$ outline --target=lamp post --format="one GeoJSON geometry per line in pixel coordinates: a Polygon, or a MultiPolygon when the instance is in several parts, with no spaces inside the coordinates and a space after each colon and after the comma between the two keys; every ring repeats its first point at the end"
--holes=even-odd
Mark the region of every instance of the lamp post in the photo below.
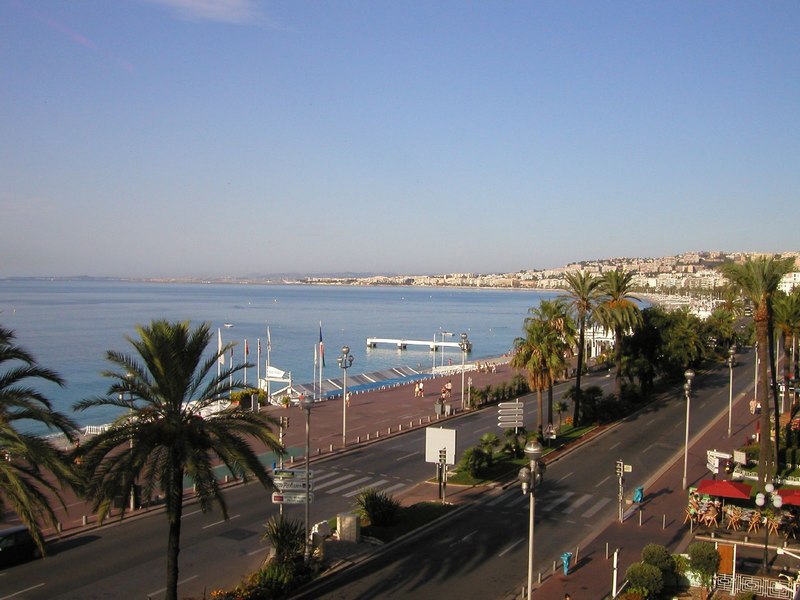
{"type": "Polygon", "coordinates": [[[304,509],[305,527],[304,550],[304,562],[307,566],[310,561],[310,549],[309,538],[310,534],[309,523],[309,506],[310,502],[309,491],[310,475],[309,466],[310,444],[310,421],[311,409],[314,403],[314,398],[305,395],[300,397],[300,406],[304,411],[306,416],[305,443],[305,496],[304,509]]]}
{"type": "Polygon", "coordinates": [[[686,402],[686,417],[685,440],[684,461],[682,485],[683,490],[687,488],[688,449],[689,439],[690,406],[691,397],[692,381],[695,375],[694,371],[688,368],[684,373],[686,380],[684,387],[686,402]]]}
{"type": "Polygon", "coordinates": [[[524,449],[525,455],[530,459],[530,467],[523,467],[519,472],[518,476],[521,486],[523,494],[529,494],[529,537],[528,560],[528,576],[527,599],[531,600],[532,594],[534,543],[535,501],[535,486],[537,479],[537,469],[538,461],[543,453],[543,448],[535,438],[527,443],[524,449]]]}
{"type": "Polygon", "coordinates": [[[470,346],[470,343],[468,339],[467,333],[461,333],[461,339],[459,346],[462,352],[461,386],[461,408],[463,412],[465,405],[465,388],[464,384],[465,372],[465,360],[467,352],[470,346]]]}
{"type": "MultiPolygon", "coordinates": [[[[130,385],[133,378],[133,373],[129,372],[125,374],[126,384],[129,397],[129,421],[128,426],[132,425],[133,395],[130,385]]],[[[135,481],[134,484],[131,488],[129,502],[129,509],[133,512],[136,508],[136,504],[135,481]]],[[[134,446],[134,439],[132,434],[129,441],[129,447],[132,453],[134,446]]],[[[124,401],[124,391],[119,394],[120,403],[124,401]]]]}
{"type": "Polygon", "coordinates": [[[347,346],[343,346],[341,351],[342,353],[337,359],[338,365],[343,371],[343,396],[342,394],[343,410],[342,443],[344,448],[346,446],[346,427],[347,405],[347,369],[353,364],[354,358],[350,353],[350,348],[347,346]]]}
{"type": "Polygon", "coordinates": [[[729,399],[728,422],[728,436],[730,439],[732,432],[732,410],[733,388],[733,368],[735,360],[735,347],[731,346],[729,350],[728,367],[729,365],[729,399]]]}
{"type": "MultiPolygon", "coordinates": [[[[756,504],[760,507],[770,504],[777,509],[780,509],[783,503],[782,498],[777,492],[772,483],[767,483],[763,493],[759,492],[756,496],[756,504]]],[[[769,522],[765,522],[765,537],[764,556],[763,567],[766,573],[768,567],[768,550],[769,528],[769,522]]]]}

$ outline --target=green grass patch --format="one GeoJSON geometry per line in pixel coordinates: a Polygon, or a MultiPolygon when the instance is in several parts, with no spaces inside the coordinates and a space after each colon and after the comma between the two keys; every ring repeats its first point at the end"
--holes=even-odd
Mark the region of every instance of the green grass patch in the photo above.
{"type": "Polygon", "coordinates": [[[381,527],[370,525],[362,525],[362,534],[387,542],[393,541],[407,533],[425,525],[456,508],[452,505],[435,502],[422,502],[406,507],[402,507],[398,521],[394,525],[381,527]]]}

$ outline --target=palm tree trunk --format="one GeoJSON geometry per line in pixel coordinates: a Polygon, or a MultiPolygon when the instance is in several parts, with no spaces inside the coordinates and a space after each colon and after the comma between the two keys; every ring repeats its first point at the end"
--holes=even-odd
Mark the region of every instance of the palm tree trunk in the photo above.
{"type": "Polygon", "coordinates": [[[573,396],[573,423],[576,427],[579,421],[579,417],[581,394],[581,380],[584,360],[585,332],[585,316],[581,314],[579,328],[579,338],[577,356],[577,369],[575,387],[575,392],[573,396]]]}
{"type": "Polygon", "coordinates": [[[614,389],[617,400],[621,400],[622,394],[622,329],[618,327],[614,329],[615,347],[615,366],[616,370],[615,377],[615,385],[614,389]]]}
{"type": "Polygon", "coordinates": [[[171,489],[167,490],[168,502],[167,506],[169,526],[167,553],[167,563],[165,600],[178,600],[178,594],[177,589],[178,585],[179,567],[178,561],[180,549],[181,526],[183,493],[183,470],[178,466],[173,466],[173,475],[171,479],[171,489]]]}
{"type": "Polygon", "coordinates": [[[548,424],[552,426],[553,420],[553,386],[552,379],[548,386],[548,424]]]}
{"type": "Polygon", "coordinates": [[[770,416],[771,410],[768,398],[768,385],[767,381],[769,346],[767,319],[756,318],[755,323],[756,336],[758,345],[757,349],[758,363],[758,396],[764,400],[761,414],[758,473],[759,484],[762,489],[766,483],[771,482],[774,477],[775,469],[773,451],[774,447],[770,442],[770,416]]]}
{"type": "Polygon", "coordinates": [[[543,397],[542,390],[541,386],[537,386],[537,409],[538,407],[537,416],[537,433],[541,433],[543,429],[543,422],[542,418],[543,412],[543,397]]]}
{"type": "Polygon", "coordinates": [[[771,322],[768,322],[768,335],[770,366],[770,381],[772,390],[774,422],[775,450],[776,471],[777,473],[777,465],[780,455],[780,410],[777,381],[777,359],[775,349],[774,330],[771,322]]]}

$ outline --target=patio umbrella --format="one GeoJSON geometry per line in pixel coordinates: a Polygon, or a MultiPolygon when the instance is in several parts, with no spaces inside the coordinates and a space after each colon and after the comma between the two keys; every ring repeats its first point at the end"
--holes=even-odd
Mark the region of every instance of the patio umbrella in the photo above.
{"type": "MultiPolygon", "coordinates": [[[[697,487],[697,493],[713,496],[738,499],[749,499],[752,487],[745,483],[722,480],[702,480],[697,487]]],[[[800,495],[797,500],[800,502],[800,495]]]]}
{"type": "Polygon", "coordinates": [[[798,489],[787,488],[785,489],[778,490],[778,493],[781,497],[783,504],[796,505],[800,506],[800,490],[798,489]]]}

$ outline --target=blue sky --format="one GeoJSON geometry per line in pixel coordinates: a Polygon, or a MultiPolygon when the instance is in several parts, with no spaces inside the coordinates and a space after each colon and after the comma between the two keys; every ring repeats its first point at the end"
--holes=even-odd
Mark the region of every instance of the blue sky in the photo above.
{"type": "Polygon", "coordinates": [[[0,210],[0,275],[196,276],[251,275],[284,272],[371,272],[394,273],[487,272],[556,267],[576,260],[622,256],[658,256],[696,250],[796,251],[800,174],[800,2],[551,2],[220,0],[6,0],[0,3],[0,210]]]}

